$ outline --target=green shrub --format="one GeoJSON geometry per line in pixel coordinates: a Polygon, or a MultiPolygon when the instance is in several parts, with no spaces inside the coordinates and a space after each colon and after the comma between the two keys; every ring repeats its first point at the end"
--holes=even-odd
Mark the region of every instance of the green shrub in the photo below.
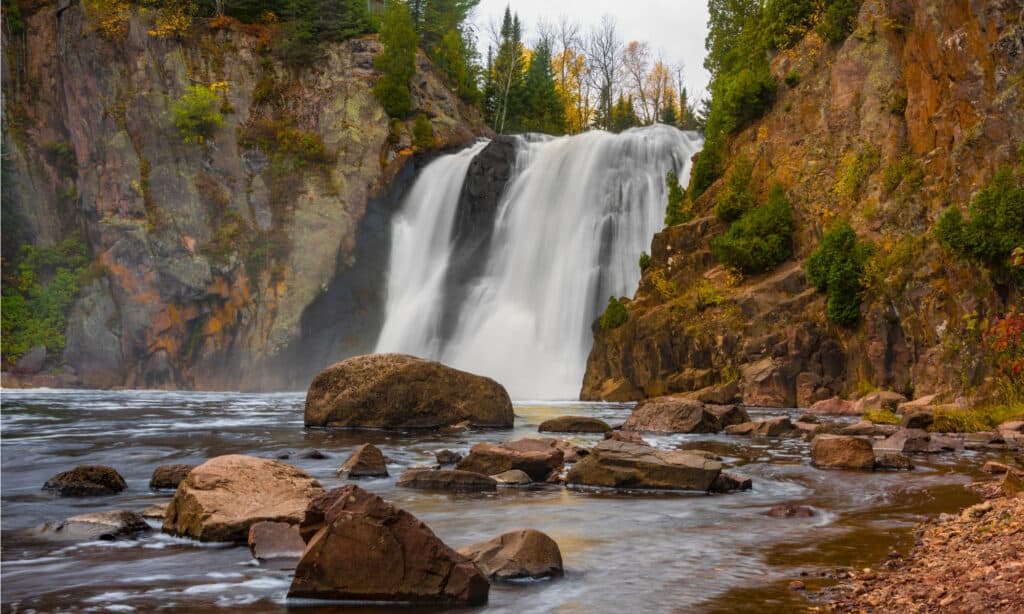
{"type": "Polygon", "coordinates": [[[795,71],[791,71],[785,75],[784,80],[787,86],[791,87],[795,87],[800,82],[801,78],[800,74],[795,71]]]}
{"type": "Polygon", "coordinates": [[[2,294],[2,335],[0,339],[0,353],[9,360],[15,361],[34,346],[46,346],[49,358],[58,358],[64,347],[68,314],[79,294],[81,280],[90,262],[88,246],[80,236],[74,236],[51,248],[27,245],[22,247],[17,265],[10,264],[4,272],[4,282],[2,294]]]}
{"type": "Polygon", "coordinates": [[[956,409],[940,409],[935,412],[934,420],[928,430],[934,432],[976,432],[992,430],[1000,424],[1007,421],[1024,419],[1024,406],[1017,404],[1009,404],[960,410],[956,409]]]}
{"type": "Polygon", "coordinates": [[[649,267],[651,263],[651,259],[650,255],[646,252],[642,252],[639,259],[639,266],[641,271],[645,271],[649,267]]]}
{"type": "Polygon", "coordinates": [[[783,50],[788,48],[800,40],[807,31],[812,27],[817,4],[816,0],[768,0],[764,3],[762,22],[761,26],[768,43],[776,49],[783,50]]]}
{"type": "Polygon", "coordinates": [[[690,194],[695,199],[705,192],[718,178],[721,174],[721,145],[710,137],[705,142],[703,147],[694,160],[691,175],[690,194]]]}
{"type": "Polygon", "coordinates": [[[864,288],[863,280],[865,266],[873,251],[871,245],[859,242],[855,232],[847,222],[841,220],[827,230],[821,242],[808,258],[805,267],[809,283],[818,290],[828,293],[826,312],[829,320],[843,325],[853,323],[859,318],[861,301],[864,288]]]}
{"type": "Polygon", "coordinates": [[[883,171],[883,187],[886,193],[892,193],[902,183],[904,179],[914,168],[914,161],[909,152],[904,152],[894,163],[886,167],[883,171]]]}
{"type": "Polygon", "coordinates": [[[792,235],[794,228],[792,209],[781,184],[776,184],[772,187],[767,203],[748,211],[732,224],[727,232],[712,241],[712,252],[718,260],[730,268],[739,270],[745,273],[757,273],[772,269],[792,256],[792,235]]]}
{"type": "Polygon", "coordinates": [[[416,118],[413,129],[413,134],[414,144],[421,149],[428,149],[433,148],[435,144],[433,128],[431,123],[425,115],[421,113],[416,118]]]}
{"type": "Polygon", "coordinates": [[[666,210],[666,214],[664,222],[666,226],[671,226],[687,222],[691,219],[692,213],[690,209],[687,205],[687,201],[685,193],[679,183],[677,174],[671,170],[666,173],[666,184],[668,191],[668,202],[666,210]]]}
{"type": "Polygon", "coordinates": [[[1020,268],[1010,267],[1009,260],[1014,249],[1024,244],[1024,176],[1015,174],[1009,169],[1003,169],[996,176],[993,181],[979,192],[968,209],[969,219],[965,218],[961,210],[953,206],[942,213],[936,223],[935,233],[939,243],[961,257],[975,261],[996,271],[1020,278],[1022,273],[1020,268]]]}
{"type": "Polygon", "coordinates": [[[406,4],[402,2],[390,2],[384,16],[380,32],[380,40],[384,50],[375,58],[375,67],[384,73],[374,87],[374,93],[388,114],[393,117],[406,117],[411,109],[412,103],[409,82],[416,70],[415,61],[418,40],[413,19],[406,4]]]}
{"type": "Polygon", "coordinates": [[[189,86],[173,107],[174,123],[185,143],[201,143],[212,136],[216,130],[225,124],[220,109],[220,99],[212,88],[202,85],[189,86]]]}
{"type": "Polygon", "coordinates": [[[599,324],[603,330],[609,330],[617,328],[623,325],[628,320],[628,315],[625,306],[613,296],[609,298],[608,304],[605,311],[599,320],[599,324]]]}
{"type": "Polygon", "coordinates": [[[892,425],[899,424],[901,420],[891,409],[882,408],[882,409],[865,411],[862,418],[876,424],[887,424],[892,425]]]}
{"type": "Polygon", "coordinates": [[[734,166],[727,179],[725,188],[717,202],[715,211],[716,215],[720,220],[729,223],[739,219],[744,214],[757,206],[751,187],[752,171],[752,164],[748,159],[740,157],[736,160],[734,166]]]}
{"type": "Polygon", "coordinates": [[[817,33],[824,39],[833,44],[843,41],[853,31],[862,0],[826,0],[824,13],[821,20],[816,29],[817,33]]]}

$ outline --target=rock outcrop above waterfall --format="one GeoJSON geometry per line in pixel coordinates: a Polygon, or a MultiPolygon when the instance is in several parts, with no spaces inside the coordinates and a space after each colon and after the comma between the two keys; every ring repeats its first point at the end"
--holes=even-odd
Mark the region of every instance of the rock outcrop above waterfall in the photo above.
{"type": "MultiPolygon", "coordinates": [[[[379,75],[373,61],[382,48],[374,35],[326,45],[323,60],[303,69],[287,65],[267,48],[267,28],[224,20],[199,20],[180,37],[159,37],[151,33],[157,8],[130,9],[105,33],[96,4],[77,1],[20,3],[25,31],[3,37],[4,171],[4,257],[21,245],[52,246],[80,231],[93,260],[66,330],[66,348],[49,359],[47,368],[61,364],[60,380],[46,374],[5,379],[4,385],[33,382],[104,387],[237,389],[303,387],[320,366],[344,356],[335,344],[370,352],[382,317],[389,217],[418,165],[431,156],[412,149],[412,117],[394,128],[371,90],[379,75]],[[194,84],[217,86],[224,125],[202,143],[185,143],[174,124],[173,105],[194,84]],[[310,152],[294,151],[300,141],[310,152]]],[[[477,111],[454,95],[423,53],[411,84],[414,110],[430,119],[438,148],[460,147],[488,133],[477,111]]]]}
{"type": "Polygon", "coordinates": [[[596,322],[581,398],[623,401],[700,390],[715,384],[736,381],[744,404],[805,407],[834,396],[853,398],[859,390],[882,388],[920,396],[938,392],[943,403],[962,394],[986,394],[987,366],[981,358],[980,336],[967,330],[980,318],[999,316],[1022,301],[1020,285],[1009,285],[939,247],[932,230],[939,213],[951,204],[963,209],[1002,167],[1017,163],[1024,137],[1024,88],[1024,34],[1019,3],[929,0],[863,1],[852,35],[838,46],[825,43],[814,32],[771,59],[771,71],[780,86],[772,109],[733,136],[723,164],[723,176],[694,202],[694,220],[664,229],[652,239],[651,259],[632,301],[625,302],[628,318],[623,326],[605,331],[596,322]],[[730,172],[741,158],[753,163],[751,186],[762,202],[775,181],[782,184],[795,212],[794,259],[768,273],[739,279],[724,269],[710,252],[710,241],[726,229],[713,213],[730,172]],[[859,321],[850,328],[831,324],[825,318],[826,295],[810,287],[802,266],[830,222],[847,218],[860,237],[876,244],[859,321]]]}
{"type": "Polygon", "coordinates": [[[507,391],[494,380],[448,367],[440,363],[400,354],[376,354],[350,358],[326,368],[315,377],[308,391],[305,406],[305,425],[310,426],[361,428],[439,428],[467,421],[473,427],[511,427],[513,423],[513,408],[507,391]]]}

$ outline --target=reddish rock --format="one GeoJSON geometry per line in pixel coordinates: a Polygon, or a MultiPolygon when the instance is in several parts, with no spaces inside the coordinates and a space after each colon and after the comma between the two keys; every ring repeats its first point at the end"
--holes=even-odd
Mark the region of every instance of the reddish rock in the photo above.
{"type": "Polygon", "coordinates": [[[611,427],[604,421],[596,418],[581,416],[560,416],[545,421],[540,424],[538,428],[539,432],[587,433],[604,433],[611,431],[611,427]]]}
{"type": "Polygon", "coordinates": [[[776,518],[807,518],[812,517],[816,514],[810,507],[791,504],[781,504],[771,507],[765,514],[768,516],[776,518]]]}
{"type": "Polygon", "coordinates": [[[711,492],[724,493],[736,491],[752,490],[752,479],[745,476],[741,476],[722,471],[715,479],[710,489],[711,492]]]}
{"type": "Polygon", "coordinates": [[[936,453],[959,450],[963,447],[962,442],[952,438],[930,433],[920,429],[901,429],[876,445],[876,449],[883,451],[892,451],[906,454],[925,453],[936,453]]]}
{"type": "Polygon", "coordinates": [[[496,479],[473,472],[457,470],[438,470],[411,468],[402,473],[396,485],[402,487],[427,490],[442,490],[454,492],[482,492],[495,491],[497,484],[496,479]]]}
{"type": "Polygon", "coordinates": [[[462,454],[448,450],[443,450],[436,453],[435,458],[439,465],[449,465],[458,463],[463,458],[462,454]]]}
{"type": "Polygon", "coordinates": [[[311,503],[300,528],[308,542],[288,593],[288,598],[324,599],[348,601],[385,602],[445,606],[478,606],[487,603],[489,588],[488,580],[469,559],[449,548],[423,523],[411,514],[354,485],[348,485],[323,494],[311,503]]]}
{"type": "Polygon", "coordinates": [[[700,452],[684,451],[664,452],[651,447],[606,439],[595,446],[588,457],[573,466],[567,477],[567,483],[594,486],[631,489],[696,490],[709,491],[721,471],[721,465],[700,452]]]}
{"type": "Polygon", "coordinates": [[[905,396],[896,392],[880,390],[869,393],[860,399],[855,404],[855,408],[859,414],[871,410],[881,410],[886,409],[895,411],[899,405],[907,401],[905,396]]]}
{"type": "Polygon", "coordinates": [[[648,445],[638,432],[617,430],[605,433],[605,439],[620,441],[637,444],[638,445],[648,445]]]}
{"type": "Polygon", "coordinates": [[[44,484],[43,489],[64,496],[95,496],[112,495],[124,491],[127,487],[123,478],[115,469],[106,466],[84,465],[56,475],[51,478],[44,484]]]}
{"type": "Polygon", "coordinates": [[[524,578],[538,579],[563,576],[563,566],[561,554],[556,542],[544,533],[531,529],[524,529],[509,532],[488,541],[469,545],[457,551],[472,560],[481,571],[492,580],[508,580],[524,578]]]}
{"type": "Polygon", "coordinates": [[[158,466],[153,473],[149,485],[150,489],[176,489],[179,483],[187,477],[190,471],[198,465],[192,464],[171,464],[158,466]]]}
{"type": "Polygon", "coordinates": [[[253,557],[259,560],[286,559],[300,559],[305,548],[305,543],[301,538],[298,526],[294,524],[275,522],[259,522],[251,525],[248,536],[248,545],[253,557]]]}
{"type": "Polygon", "coordinates": [[[838,397],[832,397],[832,398],[817,402],[807,409],[807,413],[822,415],[827,415],[850,416],[859,415],[864,412],[856,410],[855,402],[844,400],[838,397]]]}
{"type": "Polygon", "coordinates": [[[811,443],[812,460],[815,466],[822,468],[834,468],[870,470],[874,468],[875,454],[871,444],[867,440],[855,437],[834,435],[818,435],[811,443]]]}
{"type": "Polygon", "coordinates": [[[308,391],[305,407],[305,425],[313,426],[395,428],[440,428],[468,421],[474,427],[511,427],[513,423],[513,408],[507,391],[494,380],[454,369],[440,363],[399,354],[378,354],[350,358],[326,368],[315,377],[308,391]]]}
{"type": "Polygon", "coordinates": [[[510,470],[490,477],[500,485],[509,486],[522,486],[531,484],[533,482],[527,474],[519,470],[510,470]]]}
{"type": "Polygon", "coordinates": [[[875,469],[910,470],[914,469],[910,458],[900,453],[876,450],[875,455],[875,469]]]}
{"type": "Polygon", "coordinates": [[[337,474],[342,477],[354,478],[369,477],[385,477],[389,475],[386,466],[386,460],[382,452],[375,446],[371,444],[363,444],[357,448],[339,468],[337,474]]]}
{"type": "Polygon", "coordinates": [[[129,537],[152,530],[141,514],[126,510],[115,510],[77,515],[66,519],[55,526],[45,525],[41,531],[44,536],[57,539],[78,540],[84,541],[99,540],[109,541],[122,537],[129,537]]]}
{"type": "Polygon", "coordinates": [[[523,471],[536,481],[545,481],[552,472],[558,472],[562,467],[565,455],[562,451],[548,444],[521,443],[529,439],[502,445],[482,443],[475,445],[467,456],[455,466],[460,470],[473,472],[488,476],[515,469],[523,471]]]}
{"type": "Polygon", "coordinates": [[[709,405],[697,400],[680,396],[667,396],[640,401],[621,428],[625,431],[658,432],[667,433],[712,433],[719,432],[728,425],[740,423],[749,419],[745,411],[737,406],[717,406],[709,405]]]}
{"type": "MultiPolygon", "coordinates": [[[[740,435],[774,437],[799,437],[803,431],[792,423],[789,418],[784,416],[758,421],[748,422],[732,425],[725,428],[725,432],[732,435],[740,435]]],[[[816,430],[813,426],[811,430],[816,430]]]]}

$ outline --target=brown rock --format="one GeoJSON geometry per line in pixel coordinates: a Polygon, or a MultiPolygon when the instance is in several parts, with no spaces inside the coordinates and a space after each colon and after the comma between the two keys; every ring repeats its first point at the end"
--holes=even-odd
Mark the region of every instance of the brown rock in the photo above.
{"type": "Polygon", "coordinates": [[[308,391],[305,408],[305,425],[314,426],[396,428],[439,428],[467,421],[477,427],[511,427],[513,423],[513,409],[507,391],[494,380],[453,369],[439,363],[399,354],[382,354],[353,357],[326,368],[315,377],[308,391]]]}
{"type": "Polygon", "coordinates": [[[908,401],[904,395],[890,391],[879,390],[869,393],[860,399],[855,404],[858,413],[863,413],[870,410],[878,410],[887,409],[895,411],[900,404],[908,401]]]}
{"type": "Polygon", "coordinates": [[[781,364],[774,359],[769,357],[741,367],[741,376],[743,392],[742,402],[747,406],[768,407],[793,407],[796,403],[795,380],[785,374],[781,364]]]}
{"type": "Polygon", "coordinates": [[[893,425],[888,425],[876,424],[866,420],[860,420],[860,421],[850,424],[839,429],[837,433],[843,435],[872,437],[879,436],[890,436],[899,429],[893,425]]]}
{"type": "Polygon", "coordinates": [[[607,439],[632,443],[639,445],[648,445],[639,433],[631,431],[614,430],[605,434],[605,439],[607,439]]]}
{"type": "Polygon", "coordinates": [[[703,388],[699,390],[685,395],[686,397],[695,399],[707,404],[724,405],[730,405],[739,402],[741,398],[738,378],[727,383],[703,388]]]}
{"type": "Polygon", "coordinates": [[[787,437],[798,436],[802,433],[801,429],[795,426],[788,418],[783,416],[759,421],[748,422],[732,425],[725,428],[725,432],[732,435],[742,435],[772,437],[787,437]]]}
{"type": "Polygon", "coordinates": [[[1008,471],[1004,476],[1000,484],[1000,492],[1003,496],[1010,497],[1016,497],[1024,492],[1024,479],[1021,475],[1014,471],[1008,471]]]}
{"type": "Polygon", "coordinates": [[[605,422],[596,418],[580,416],[561,416],[544,421],[538,426],[538,432],[590,433],[605,433],[612,430],[610,426],[605,422]]]}
{"type": "Polygon", "coordinates": [[[522,578],[531,578],[536,579],[563,576],[563,566],[561,554],[556,542],[544,533],[531,529],[524,529],[505,533],[489,541],[470,545],[458,550],[459,554],[468,557],[491,580],[508,580],[522,578]]]}
{"type": "Polygon", "coordinates": [[[815,466],[822,468],[862,469],[869,470],[874,468],[875,454],[870,443],[864,439],[849,436],[829,435],[818,435],[811,443],[812,460],[815,466]]]}
{"type": "Polygon", "coordinates": [[[668,396],[649,399],[639,402],[621,428],[625,431],[658,432],[667,433],[714,433],[731,424],[735,424],[749,419],[743,409],[736,406],[711,406],[696,400],[679,396],[668,396]]]}
{"type": "Polygon", "coordinates": [[[399,602],[451,606],[477,606],[487,603],[489,584],[486,578],[470,561],[447,546],[423,523],[413,516],[352,484],[323,494],[312,502],[300,529],[309,542],[296,570],[287,597],[372,602],[399,602]]]}
{"type": "Polygon", "coordinates": [[[158,466],[153,472],[149,486],[152,489],[176,489],[179,483],[185,479],[190,471],[197,466],[193,464],[171,464],[158,466]]]}
{"type": "Polygon", "coordinates": [[[982,467],[981,471],[993,474],[1003,474],[1013,470],[1012,468],[1005,464],[994,461],[988,461],[982,467]]]}
{"type": "Polygon", "coordinates": [[[896,409],[897,413],[904,414],[911,410],[927,408],[935,404],[938,394],[931,394],[911,401],[907,401],[899,404],[896,409]]]}
{"type": "Polygon", "coordinates": [[[116,494],[127,489],[125,481],[113,468],[105,466],[83,465],[57,475],[49,479],[43,486],[43,490],[51,491],[61,496],[99,496],[116,494]]]}
{"type": "Polygon", "coordinates": [[[814,403],[807,411],[812,414],[827,415],[838,415],[842,416],[859,415],[864,412],[856,410],[855,403],[836,397],[814,403]]]}
{"type": "Polygon", "coordinates": [[[399,487],[429,490],[442,490],[454,492],[481,492],[496,491],[497,482],[493,478],[469,471],[455,470],[438,470],[411,468],[402,473],[397,483],[399,487]]]}
{"type": "Polygon", "coordinates": [[[169,506],[163,525],[164,532],[193,538],[201,541],[246,542],[250,526],[261,521],[274,521],[295,524],[300,521],[310,500],[323,491],[320,484],[298,468],[272,460],[240,455],[227,455],[212,459],[193,469],[179,487],[169,506]]]}
{"type": "Polygon", "coordinates": [[[511,486],[517,486],[528,485],[533,482],[527,474],[519,470],[510,470],[490,477],[500,485],[511,486]]]}
{"type": "Polygon", "coordinates": [[[462,454],[446,449],[436,453],[435,456],[436,460],[439,465],[449,465],[458,463],[463,458],[462,454]]]}
{"type": "Polygon", "coordinates": [[[141,515],[135,512],[124,510],[114,510],[101,512],[89,513],[70,517],[53,527],[48,525],[43,527],[42,532],[45,536],[60,539],[89,541],[94,540],[113,540],[119,537],[125,537],[151,531],[150,526],[141,515]]]}
{"type": "Polygon", "coordinates": [[[534,481],[545,481],[552,472],[560,471],[565,457],[563,451],[547,444],[520,443],[531,440],[520,440],[502,445],[482,443],[475,445],[467,456],[455,466],[460,470],[473,472],[488,476],[515,469],[524,470],[534,481]]]}
{"type": "Polygon", "coordinates": [[[911,470],[914,468],[910,459],[906,456],[896,452],[880,451],[876,451],[875,456],[875,469],[882,469],[905,470],[911,470]]]}
{"type": "Polygon", "coordinates": [[[148,507],[141,512],[142,517],[146,519],[156,519],[163,520],[170,503],[158,503],[160,504],[155,504],[148,507]]]}
{"type": "Polygon", "coordinates": [[[922,429],[927,429],[934,423],[934,413],[932,410],[923,408],[908,408],[903,411],[903,415],[899,425],[903,428],[922,429]]]}
{"type": "Polygon", "coordinates": [[[363,444],[357,448],[339,468],[337,474],[341,477],[355,478],[366,477],[385,477],[389,475],[386,466],[386,461],[382,452],[375,446],[371,444],[363,444]]]}
{"type": "Polygon", "coordinates": [[[703,454],[686,451],[664,452],[651,447],[606,439],[593,448],[589,456],[573,466],[567,477],[567,483],[594,486],[621,488],[709,491],[721,471],[721,465],[717,462],[706,458],[703,454]]]}
{"type": "Polygon", "coordinates": [[[527,452],[534,451],[549,452],[552,450],[558,450],[562,452],[564,457],[564,462],[576,462],[587,455],[590,452],[586,449],[560,438],[542,437],[529,437],[502,444],[507,448],[518,451],[527,452]]]}
{"type": "Polygon", "coordinates": [[[715,479],[710,489],[711,492],[724,493],[736,491],[752,490],[752,479],[748,477],[733,474],[722,471],[715,479]]]}
{"type": "Polygon", "coordinates": [[[794,591],[802,591],[806,589],[805,583],[801,581],[795,581],[791,581],[788,585],[789,590],[794,591]]]}
{"type": "Polygon", "coordinates": [[[781,504],[771,507],[765,514],[768,516],[776,518],[807,518],[812,517],[816,514],[810,507],[791,504],[781,504]]]}
{"type": "Polygon", "coordinates": [[[962,441],[927,432],[920,429],[903,429],[898,431],[876,445],[877,450],[892,451],[906,454],[923,453],[937,453],[962,449],[962,441]]]}
{"type": "Polygon", "coordinates": [[[257,522],[250,527],[248,535],[248,545],[253,557],[259,560],[284,559],[299,559],[302,555],[306,545],[300,536],[299,527],[295,524],[276,522],[257,522]]]}

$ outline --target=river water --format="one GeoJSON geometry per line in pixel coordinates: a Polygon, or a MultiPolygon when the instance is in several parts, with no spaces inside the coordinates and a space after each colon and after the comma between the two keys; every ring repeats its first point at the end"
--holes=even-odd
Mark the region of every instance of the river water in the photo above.
{"type": "MultiPolygon", "coordinates": [[[[971,454],[924,459],[913,473],[822,472],[808,465],[808,445],[803,441],[735,438],[723,435],[683,435],[647,438],[659,448],[698,447],[717,452],[734,472],[753,477],[753,491],[723,495],[620,494],[547,486],[479,495],[434,493],[395,488],[396,478],[406,466],[433,461],[434,453],[445,448],[466,452],[473,444],[534,436],[540,421],[561,414],[589,414],[613,423],[624,421],[632,404],[517,403],[514,430],[474,430],[463,434],[305,429],[302,423],[303,395],[177,392],[3,391],[2,404],[2,599],[4,611],[75,612],[176,610],[198,612],[352,612],[364,609],[289,603],[285,597],[290,582],[291,564],[256,564],[247,548],[209,545],[154,533],[132,541],[73,543],[42,540],[32,527],[81,513],[111,509],[141,509],[170,499],[171,492],[151,492],[147,484],[155,466],[168,463],[199,463],[218,454],[241,453],[273,458],[282,452],[315,447],[331,456],[325,460],[289,459],[330,488],[343,484],[334,471],[356,445],[371,441],[392,459],[390,478],[363,480],[360,485],[422,518],[444,542],[456,548],[517,528],[532,527],[550,534],[561,547],[567,576],[554,581],[492,586],[488,612],[748,612],[799,611],[807,602],[785,587],[804,572],[812,578],[837,565],[872,566],[886,556],[889,546],[909,547],[913,525],[928,515],[953,511],[976,499],[963,487],[985,458],[971,454]],[[129,489],[116,497],[57,498],[40,490],[48,477],[81,464],[110,464],[125,477],[129,489]],[[813,506],[818,515],[809,519],[772,519],[762,514],[772,505],[790,502],[813,506]]],[[[779,410],[750,410],[754,417],[787,413],[779,410]]],[[[581,436],[568,439],[591,446],[598,436],[581,436]]]]}

